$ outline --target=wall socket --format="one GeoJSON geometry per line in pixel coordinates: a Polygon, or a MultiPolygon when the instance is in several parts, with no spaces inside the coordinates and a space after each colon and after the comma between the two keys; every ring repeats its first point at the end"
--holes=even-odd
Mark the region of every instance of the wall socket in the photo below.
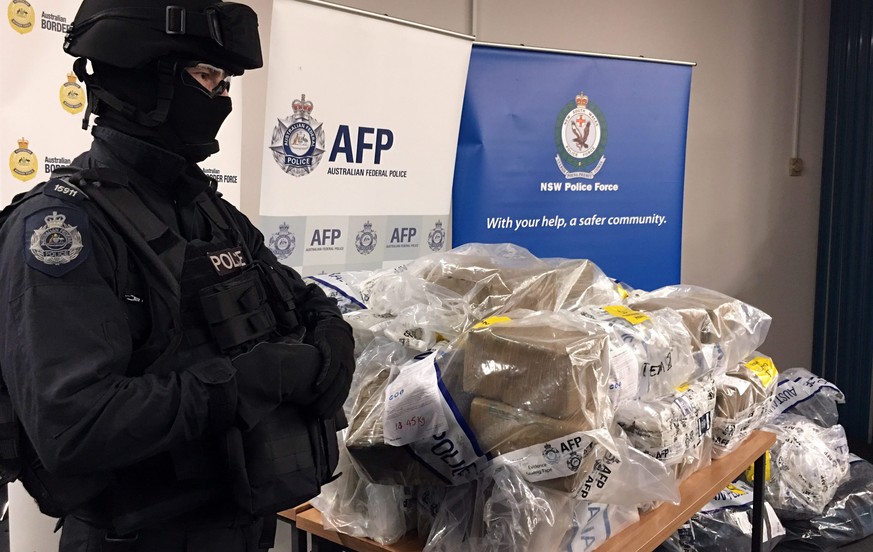
{"type": "Polygon", "coordinates": [[[789,176],[802,176],[804,168],[804,164],[802,158],[790,158],[789,163],[789,176]]]}

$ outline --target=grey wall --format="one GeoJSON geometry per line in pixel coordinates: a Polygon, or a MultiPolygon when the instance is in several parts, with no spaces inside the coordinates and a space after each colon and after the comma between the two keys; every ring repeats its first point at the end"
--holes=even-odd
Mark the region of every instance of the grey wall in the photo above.
{"type": "MultiPolygon", "coordinates": [[[[681,281],[715,289],[756,305],[773,316],[774,322],[763,351],[773,356],[778,367],[810,366],[812,323],[830,5],[829,0],[543,0],[536,2],[514,0],[340,0],[345,5],[477,36],[482,41],[697,62],[693,72],[687,148],[681,281]],[[802,176],[788,177],[788,167],[795,145],[806,166],[802,176]]],[[[266,19],[271,0],[259,0],[257,7],[266,19]]],[[[257,199],[246,197],[243,206],[257,212],[257,199]]]]}

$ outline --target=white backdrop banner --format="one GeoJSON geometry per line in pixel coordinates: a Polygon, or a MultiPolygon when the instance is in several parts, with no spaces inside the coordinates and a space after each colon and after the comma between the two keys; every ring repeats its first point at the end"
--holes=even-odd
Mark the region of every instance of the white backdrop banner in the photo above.
{"type": "Polygon", "coordinates": [[[260,228],[268,245],[281,261],[305,274],[390,267],[419,256],[449,248],[449,213],[458,131],[471,44],[470,39],[321,5],[291,0],[275,0],[273,8],[261,184],[260,228]]]}
{"type": "MultiPolygon", "coordinates": [[[[90,147],[91,135],[81,128],[86,99],[85,87],[72,72],[73,58],[62,51],[64,37],[80,3],[60,0],[7,0],[7,21],[0,30],[0,72],[10,78],[0,89],[0,149],[9,159],[8,169],[0,172],[0,206],[5,206],[16,193],[24,191],[47,179],[52,169],[69,164],[78,155],[90,147]]],[[[228,118],[218,136],[222,150],[199,165],[219,182],[219,189],[227,199],[238,205],[240,196],[241,136],[241,109],[237,107],[228,118]]],[[[230,92],[235,105],[241,107],[242,79],[236,79],[230,92]]]]}

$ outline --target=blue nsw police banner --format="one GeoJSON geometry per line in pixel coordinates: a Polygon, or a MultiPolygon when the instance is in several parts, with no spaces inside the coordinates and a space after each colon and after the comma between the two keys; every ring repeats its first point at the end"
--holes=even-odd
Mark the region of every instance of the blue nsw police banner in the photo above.
{"type": "Polygon", "coordinates": [[[689,65],[479,45],[474,44],[468,73],[456,163],[452,203],[453,244],[510,242],[526,247],[539,257],[590,258],[610,276],[638,288],[651,289],[679,282],[684,165],[691,72],[689,65]]]}

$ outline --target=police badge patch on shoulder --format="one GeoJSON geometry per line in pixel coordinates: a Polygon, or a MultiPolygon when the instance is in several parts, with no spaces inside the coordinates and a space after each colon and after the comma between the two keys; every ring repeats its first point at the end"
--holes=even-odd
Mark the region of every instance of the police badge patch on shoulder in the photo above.
{"type": "Polygon", "coordinates": [[[86,214],[77,208],[66,206],[62,207],[42,209],[30,215],[25,219],[24,232],[24,255],[28,265],[50,276],[60,277],[77,267],[88,257],[89,249],[82,237],[88,233],[88,219],[86,214]]]}

